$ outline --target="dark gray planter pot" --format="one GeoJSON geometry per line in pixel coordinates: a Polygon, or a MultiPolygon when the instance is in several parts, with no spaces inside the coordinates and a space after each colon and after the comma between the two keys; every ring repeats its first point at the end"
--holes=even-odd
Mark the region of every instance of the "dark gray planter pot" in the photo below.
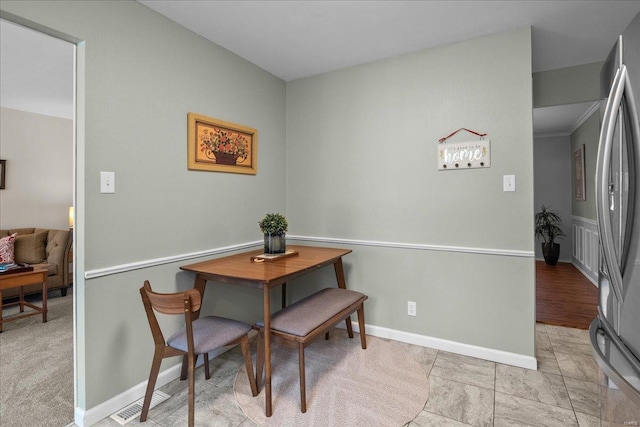
{"type": "Polygon", "coordinates": [[[286,243],[285,234],[264,234],[264,254],[278,254],[285,253],[286,247],[286,243]]]}
{"type": "Polygon", "coordinates": [[[542,243],[542,251],[545,261],[549,265],[556,265],[558,261],[560,250],[560,245],[557,243],[552,244],[554,245],[542,243]]]}

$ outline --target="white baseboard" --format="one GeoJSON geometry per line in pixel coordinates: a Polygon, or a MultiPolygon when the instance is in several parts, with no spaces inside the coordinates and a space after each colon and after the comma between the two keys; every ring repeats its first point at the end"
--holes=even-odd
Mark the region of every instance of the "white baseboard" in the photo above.
{"type": "MultiPolygon", "coordinates": [[[[147,385],[147,381],[138,384],[118,395],[88,410],[76,407],[74,413],[74,422],[79,427],[88,427],[95,424],[121,409],[136,401],[144,396],[147,385]]],[[[181,363],[177,364],[159,373],[156,384],[156,389],[161,387],[178,378],[181,372],[181,363]]],[[[209,357],[212,359],[223,353],[233,347],[226,347],[210,353],[209,357]]],[[[204,363],[203,358],[199,358],[196,366],[200,366],[204,363]]]]}
{"type": "MultiPolygon", "coordinates": [[[[522,355],[489,348],[471,345],[443,339],[426,336],[367,324],[366,329],[367,335],[394,340],[402,342],[454,353],[477,358],[524,368],[533,370],[537,370],[537,361],[535,357],[522,355]]],[[[358,322],[352,322],[354,331],[359,331],[358,322]]],[[[342,323],[340,328],[346,328],[342,323]]]]}
{"type": "MultiPolygon", "coordinates": [[[[537,360],[533,357],[441,339],[372,325],[366,325],[366,331],[368,335],[450,352],[528,369],[537,370],[537,360]]],[[[144,396],[148,381],[144,381],[116,396],[88,410],[80,408],[75,408],[75,424],[79,427],[89,427],[139,399],[144,396]]],[[[157,380],[156,389],[161,387],[179,377],[181,369],[181,363],[160,372],[157,380]]],[[[232,347],[210,353],[210,359],[216,357],[232,347]]],[[[358,322],[352,322],[354,331],[359,332],[358,322]]],[[[198,366],[202,365],[203,360],[199,359],[198,366]]],[[[338,326],[345,329],[346,325],[342,324],[338,326]]]]}

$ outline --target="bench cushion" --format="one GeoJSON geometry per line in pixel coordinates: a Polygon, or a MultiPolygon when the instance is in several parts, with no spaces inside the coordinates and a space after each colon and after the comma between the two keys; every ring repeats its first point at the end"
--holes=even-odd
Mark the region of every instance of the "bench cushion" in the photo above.
{"type": "MultiPolygon", "coordinates": [[[[322,290],[290,305],[278,312],[273,314],[271,318],[271,329],[297,336],[304,337],[319,326],[338,313],[359,300],[366,297],[364,294],[354,291],[338,288],[326,288],[322,290]]],[[[263,322],[259,322],[257,326],[264,327],[263,322]]]]}

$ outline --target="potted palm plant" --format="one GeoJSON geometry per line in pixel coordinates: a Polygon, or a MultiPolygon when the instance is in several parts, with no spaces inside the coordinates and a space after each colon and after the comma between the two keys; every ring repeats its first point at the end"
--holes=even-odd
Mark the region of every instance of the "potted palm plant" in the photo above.
{"type": "Polygon", "coordinates": [[[560,226],[562,223],[560,216],[555,212],[550,210],[543,205],[540,212],[535,213],[535,235],[542,239],[542,251],[546,263],[550,265],[555,265],[559,259],[560,245],[555,241],[562,239],[565,235],[560,226]]]}
{"type": "Polygon", "coordinates": [[[264,254],[279,254],[285,252],[286,246],[285,234],[288,229],[288,224],[286,219],[282,214],[276,213],[269,214],[266,214],[264,218],[258,223],[261,230],[264,234],[264,254]]]}

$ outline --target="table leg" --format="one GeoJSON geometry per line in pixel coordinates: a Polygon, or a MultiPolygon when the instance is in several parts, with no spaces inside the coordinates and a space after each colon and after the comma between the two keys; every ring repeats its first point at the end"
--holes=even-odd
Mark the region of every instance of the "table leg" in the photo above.
{"type": "Polygon", "coordinates": [[[2,330],[3,326],[2,305],[2,291],[0,291],[0,333],[2,333],[3,329],[2,330]]]}
{"type": "MultiPolygon", "coordinates": [[[[334,268],[337,280],[338,286],[339,288],[346,289],[346,283],[343,266],[342,258],[339,258],[334,264],[334,268]]],[[[353,330],[350,317],[348,317],[345,320],[347,330],[349,338],[353,338],[353,330]]]]}
{"type": "MultiPolygon", "coordinates": [[[[204,298],[204,295],[206,287],[206,279],[201,276],[197,273],[194,284],[194,289],[198,290],[200,294],[202,299],[204,298]]],[[[199,316],[200,311],[197,312],[193,314],[197,315],[194,319],[194,320],[198,318],[199,316]]]]}
{"type": "Polygon", "coordinates": [[[287,304],[286,303],[286,294],[287,292],[286,287],[286,283],[284,283],[280,286],[282,286],[282,301],[281,308],[285,308],[287,304]]]}
{"type": "Polygon", "coordinates": [[[48,295],[47,280],[46,275],[45,277],[42,284],[42,311],[43,323],[47,323],[47,311],[48,313],[47,305],[48,295]]]}
{"type": "Polygon", "coordinates": [[[19,312],[24,312],[24,289],[21,285],[19,288],[19,312]]]}
{"type": "Polygon", "coordinates": [[[264,286],[264,305],[263,309],[264,313],[264,340],[265,362],[265,397],[266,417],[270,417],[272,415],[271,376],[271,350],[270,343],[271,339],[270,334],[270,290],[268,286],[264,286]]]}
{"type": "Polygon", "coordinates": [[[343,266],[342,259],[343,258],[339,258],[334,264],[334,270],[336,275],[338,286],[339,288],[346,289],[346,283],[343,266]]]}

